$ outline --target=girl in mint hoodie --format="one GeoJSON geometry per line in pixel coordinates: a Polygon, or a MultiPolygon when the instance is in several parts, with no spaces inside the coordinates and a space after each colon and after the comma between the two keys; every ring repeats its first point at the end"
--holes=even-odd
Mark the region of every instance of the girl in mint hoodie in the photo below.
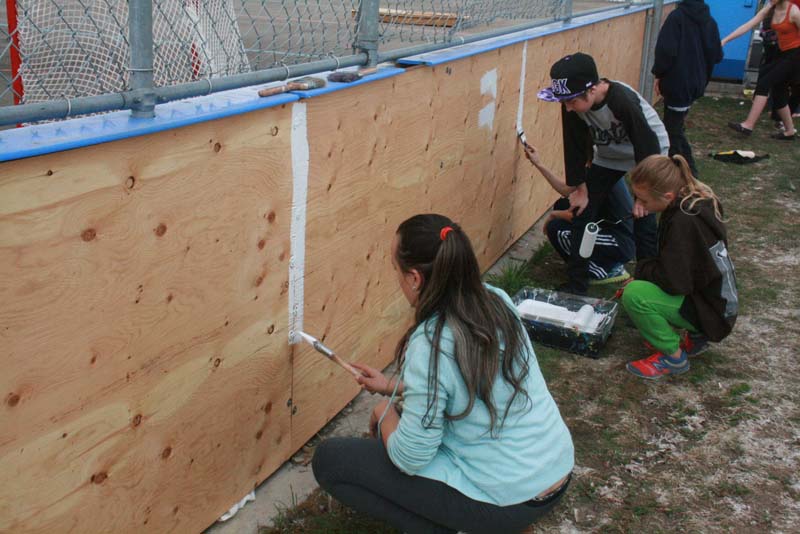
{"type": "Polygon", "coordinates": [[[511,299],[503,291],[481,283],[478,263],[468,238],[458,225],[440,214],[417,215],[400,224],[392,244],[392,261],[402,293],[414,309],[414,322],[397,345],[396,358],[401,370],[401,380],[390,380],[371,366],[358,365],[364,376],[358,380],[365,389],[388,396],[374,409],[369,426],[374,438],[333,438],[317,446],[313,461],[314,474],[322,487],[341,502],[406,532],[452,532],[489,533],[521,531],[552,508],[561,498],[567,488],[574,463],[574,450],[570,435],[545,384],[532,347],[511,299]],[[396,398],[402,392],[403,410],[397,408],[396,398]]]}

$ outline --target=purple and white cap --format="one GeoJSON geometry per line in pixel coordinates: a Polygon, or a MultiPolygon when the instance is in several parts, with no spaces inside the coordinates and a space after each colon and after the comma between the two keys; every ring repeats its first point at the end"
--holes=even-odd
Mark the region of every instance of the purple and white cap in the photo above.
{"type": "Polygon", "coordinates": [[[551,86],[540,90],[537,95],[540,100],[551,102],[560,102],[572,99],[577,97],[599,82],[599,78],[596,66],[592,56],[579,52],[574,54],[566,56],[558,61],[551,67],[550,74],[552,79],[551,86]]]}

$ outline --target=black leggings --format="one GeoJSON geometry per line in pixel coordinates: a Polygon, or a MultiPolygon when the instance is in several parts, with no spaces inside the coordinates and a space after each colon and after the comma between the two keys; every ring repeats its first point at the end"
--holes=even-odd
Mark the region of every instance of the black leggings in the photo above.
{"type": "Polygon", "coordinates": [[[504,507],[474,500],[442,482],[402,473],[390,460],[381,441],[367,438],[333,438],[322,442],[315,450],[312,466],[315,477],[322,488],[342,503],[364,514],[383,521],[400,530],[411,534],[434,533],[453,533],[460,530],[476,534],[499,534],[520,532],[552,509],[566,491],[568,483],[552,496],[542,501],[533,501],[504,507]]]}
{"type": "Polygon", "coordinates": [[[763,65],[759,70],[759,75],[754,95],[763,96],[771,94],[773,102],[772,107],[777,110],[787,106],[789,102],[789,85],[800,81],[800,47],[779,53],[775,59],[763,65]]]}

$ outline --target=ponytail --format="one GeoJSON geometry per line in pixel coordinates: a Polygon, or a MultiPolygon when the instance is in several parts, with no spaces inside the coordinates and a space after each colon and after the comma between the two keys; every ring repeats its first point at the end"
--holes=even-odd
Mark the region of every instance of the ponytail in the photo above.
{"type": "Polygon", "coordinates": [[[695,178],[685,158],[680,155],[669,156],[657,155],[651,155],[640,162],[631,172],[631,183],[639,185],[643,185],[655,193],[662,196],[669,192],[673,192],[680,201],[679,207],[684,213],[692,214],[695,206],[700,200],[710,200],[713,205],[715,215],[718,220],[723,221],[719,199],[709,186],[695,178]]]}
{"type": "Polygon", "coordinates": [[[452,420],[462,419],[473,409],[476,398],[484,402],[490,414],[490,432],[495,433],[498,411],[491,399],[493,385],[499,372],[515,391],[507,405],[502,420],[519,393],[528,396],[522,385],[529,371],[528,356],[525,346],[525,333],[515,312],[497,295],[484,287],[480,278],[480,269],[470,241],[459,225],[442,215],[426,214],[412,217],[401,224],[397,231],[396,263],[403,272],[418,271],[422,280],[413,323],[395,348],[395,360],[402,363],[409,339],[419,325],[431,320],[430,328],[425,331],[432,348],[428,378],[428,407],[422,423],[429,426],[433,423],[433,411],[438,398],[438,371],[440,355],[441,335],[446,323],[453,334],[455,359],[469,394],[468,404],[462,413],[446,416],[452,420]]]}

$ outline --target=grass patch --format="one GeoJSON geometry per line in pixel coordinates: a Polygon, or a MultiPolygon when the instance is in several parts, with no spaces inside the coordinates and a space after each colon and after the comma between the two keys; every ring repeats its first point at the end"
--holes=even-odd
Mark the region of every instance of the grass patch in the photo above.
{"type": "Polygon", "coordinates": [[[486,282],[505,291],[508,295],[513,297],[515,294],[525,287],[533,285],[533,281],[530,275],[530,270],[527,262],[509,262],[501,271],[499,274],[487,276],[486,282]]]}

